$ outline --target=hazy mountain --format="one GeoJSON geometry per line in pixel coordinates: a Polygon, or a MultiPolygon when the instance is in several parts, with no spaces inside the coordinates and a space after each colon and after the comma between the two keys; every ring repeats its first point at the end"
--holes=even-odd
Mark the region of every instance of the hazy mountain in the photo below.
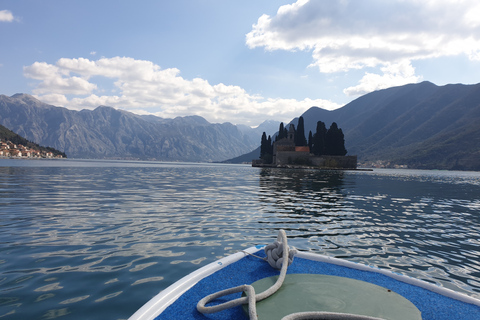
{"type": "Polygon", "coordinates": [[[258,141],[260,141],[263,132],[266,132],[267,136],[269,135],[273,136],[278,130],[280,123],[280,121],[270,120],[266,120],[257,127],[256,128],[252,128],[248,126],[244,125],[237,125],[238,128],[245,134],[258,141]]]}
{"type": "Polygon", "coordinates": [[[223,161],[223,163],[238,163],[236,164],[243,163],[250,163],[255,159],[259,159],[260,155],[261,148],[259,145],[257,148],[250,152],[246,154],[241,155],[237,157],[223,161]]]}
{"type": "MultiPolygon", "coordinates": [[[[457,169],[468,170],[480,170],[480,84],[472,85],[463,85],[459,84],[442,86],[437,86],[429,82],[423,82],[378,91],[367,94],[336,110],[330,112],[313,106],[303,114],[307,136],[309,130],[315,132],[316,122],[320,120],[326,123],[327,129],[334,121],[344,131],[348,154],[358,155],[360,162],[382,160],[398,164],[405,164],[415,168],[457,169]]],[[[297,123],[298,119],[294,119],[292,123],[297,123]]]]}
{"type": "Polygon", "coordinates": [[[165,119],[153,116],[142,116],[109,107],[101,106],[93,110],[75,111],[45,104],[26,94],[17,94],[11,97],[0,95],[0,124],[31,141],[63,151],[71,158],[125,158],[148,159],[171,161],[219,161],[237,156],[249,152],[258,146],[260,135],[244,132],[231,123],[213,124],[198,116],[180,117],[173,119],[165,119]]]}

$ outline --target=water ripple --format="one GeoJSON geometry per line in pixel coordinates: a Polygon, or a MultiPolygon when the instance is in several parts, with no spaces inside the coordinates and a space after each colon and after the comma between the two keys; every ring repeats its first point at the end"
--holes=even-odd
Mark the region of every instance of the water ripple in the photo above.
{"type": "Polygon", "coordinates": [[[12,319],[39,318],[102,318],[124,319],[163,288],[199,267],[242,248],[272,242],[279,228],[287,230],[291,244],[299,248],[355,261],[406,274],[480,297],[480,200],[480,173],[414,171],[410,170],[378,170],[371,172],[329,172],[310,170],[288,170],[260,169],[242,166],[195,164],[162,164],[151,162],[64,161],[17,162],[0,167],[0,225],[2,229],[0,236],[0,316],[12,319]]]}

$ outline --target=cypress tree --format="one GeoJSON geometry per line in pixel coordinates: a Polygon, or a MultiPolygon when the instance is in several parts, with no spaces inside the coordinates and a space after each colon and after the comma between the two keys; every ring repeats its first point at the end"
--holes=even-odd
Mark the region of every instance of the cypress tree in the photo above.
{"type": "Polygon", "coordinates": [[[272,139],[270,135],[269,134],[267,141],[267,153],[269,154],[273,154],[273,148],[272,139]]]}
{"type": "Polygon", "coordinates": [[[313,139],[312,132],[310,129],[308,139],[308,145],[311,152],[313,144],[313,139]]]}
{"type": "Polygon", "coordinates": [[[320,121],[317,122],[316,132],[313,137],[313,141],[312,152],[313,153],[318,156],[326,154],[325,153],[325,138],[327,131],[326,127],[324,122],[320,121]]]}
{"type": "Polygon", "coordinates": [[[267,139],[265,131],[263,132],[261,140],[260,153],[260,159],[261,159],[267,164],[272,162],[273,156],[273,148],[272,139],[270,135],[269,135],[267,139]]]}
{"type": "Polygon", "coordinates": [[[302,116],[301,116],[298,121],[297,130],[296,128],[295,137],[295,145],[298,146],[306,146],[307,144],[304,131],[304,120],[302,116]]]}
{"type": "Polygon", "coordinates": [[[338,128],[337,124],[334,121],[331,126],[327,132],[325,138],[325,146],[327,155],[335,155],[342,156],[346,155],[347,151],[345,147],[344,135],[342,130],[338,128]]]}
{"type": "Polygon", "coordinates": [[[284,126],[283,122],[281,122],[279,128],[279,130],[276,141],[282,139],[286,137],[285,132],[284,126]]]}
{"type": "Polygon", "coordinates": [[[266,155],[267,139],[266,134],[264,131],[261,138],[260,155],[260,159],[264,159],[265,153],[266,155]]]}
{"type": "Polygon", "coordinates": [[[347,153],[347,151],[345,147],[345,141],[343,132],[341,128],[339,128],[338,133],[338,155],[345,156],[347,153]]]}

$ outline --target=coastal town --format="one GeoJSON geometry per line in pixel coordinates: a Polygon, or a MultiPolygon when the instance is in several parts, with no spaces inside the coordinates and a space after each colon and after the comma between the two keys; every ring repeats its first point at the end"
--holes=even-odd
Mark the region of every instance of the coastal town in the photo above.
{"type": "Polygon", "coordinates": [[[0,138],[0,158],[65,158],[61,155],[55,155],[53,152],[39,149],[30,148],[21,144],[15,144],[10,141],[2,140],[0,138]]]}

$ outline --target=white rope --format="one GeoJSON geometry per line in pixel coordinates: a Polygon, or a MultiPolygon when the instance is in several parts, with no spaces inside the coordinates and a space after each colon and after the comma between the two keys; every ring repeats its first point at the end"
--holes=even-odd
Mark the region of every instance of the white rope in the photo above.
{"type": "MultiPolygon", "coordinates": [[[[257,320],[258,318],[256,314],[256,301],[260,301],[268,297],[276,292],[280,288],[284,281],[288,266],[288,259],[286,259],[284,264],[282,264],[279,277],[273,286],[261,293],[255,295],[255,289],[250,285],[243,285],[228,289],[206,296],[197,303],[197,310],[201,313],[205,314],[214,313],[244,304],[248,302],[249,312],[249,316],[251,320],[257,320]],[[242,297],[217,305],[209,307],[205,306],[208,303],[220,297],[234,293],[240,292],[245,291],[247,292],[247,297],[242,297]]],[[[286,233],[284,230],[280,230],[277,239],[277,243],[280,239],[285,244],[282,248],[282,257],[289,257],[286,233]]]]}
{"type": "MultiPolygon", "coordinates": [[[[286,243],[286,234],[284,242],[279,242],[278,240],[273,243],[266,246],[264,250],[267,255],[266,261],[274,268],[280,270],[283,265],[284,257],[286,256],[288,262],[287,266],[289,266],[293,261],[294,256],[297,252],[297,250],[293,248],[294,249],[289,250],[288,246],[286,243]],[[284,246],[287,246],[288,255],[285,255],[284,254],[284,246]]],[[[285,233],[283,230],[279,231],[285,233]]]]}
{"type": "MultiPolygon", "coordinates": [[[[265,247],[267,258],[263,259],[267,261],[273,267],[281,271],[276,283],[262,293],[256,294],[253,286],[247,284],[224,290],[206,296],[197,303],[197,309],[200,313],[207,314],[214,313],[248,303],[249,316],[250,320],[258,320],[256,312],[256,302],[263,300],[274,294],[282,285],[285,279],[288,266],[293,262],[294,253],[298,252],[294,248],[290,250],[287,244],[287,238],[284,230],[279,230],[277,241],[265,247]],[[208,307],[205,305],[219,298],[231,294],[241,292],[246,292],[247,296],[235,299],[218,305],[208,307]]],[[[301,312],[285,316],[282,320],[324,319],[337,320],[384,320],[382,319],[373,317],[349,314],[325,312],[301,312]]]]}

